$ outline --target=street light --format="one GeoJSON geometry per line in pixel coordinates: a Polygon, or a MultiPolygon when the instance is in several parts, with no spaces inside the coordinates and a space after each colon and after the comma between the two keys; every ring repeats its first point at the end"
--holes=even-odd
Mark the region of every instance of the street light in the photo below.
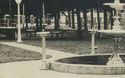
{"type": "Polygon", "coordinates": [[[18,37],[17,42],[22,42],[21,36],[21,32],[20,21],[20,4],[22,0],[15,0],[18,6],[18,25],[17,23],[18,27],[18,37]]]}

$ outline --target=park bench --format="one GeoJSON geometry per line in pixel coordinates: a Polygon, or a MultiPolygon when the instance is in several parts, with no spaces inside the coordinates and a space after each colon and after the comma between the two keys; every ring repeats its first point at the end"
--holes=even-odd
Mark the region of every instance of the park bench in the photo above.
{"type": "Polygon", "coordinates": [[[55,31],[50,31],[51,35],[51,37],[52,39],[55,35],[57,39],[59,37],[63,38],[63,31],[57,30],[53,30],[55,31]]]}
{"type": "Polygon", "coordinates": [[[26,29],[25,33],[26,31],[26,36],[29,37],[35,37],[36,35],[36,30],[34,29],[26,29]]]}
{"type": "Polygon", "coordinates": [[[60,38],[58,37],[64,38],[66,35],[66,37],[70,37],[71,36],[72,38],[72,34],[73,34],[77,31],[75,30],[71,29],[73,30],[66,29],[58,30],[51,29],[47,29],[45,30],[50,31],[51,38],[55,38],[53,37],[60,38]]]}
{"type": "Polygon", "coordinates": [[[16,35],[17,29],[16,27],[0,27],[0,34],[2,34],[6,35],[8,39],[16,39],[16,35]]]}

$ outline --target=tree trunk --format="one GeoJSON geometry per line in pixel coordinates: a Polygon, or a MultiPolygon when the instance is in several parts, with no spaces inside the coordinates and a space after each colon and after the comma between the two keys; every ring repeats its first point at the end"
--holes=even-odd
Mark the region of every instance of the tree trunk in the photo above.
{"type": "Polygon", "coordinates": [[[72,28],[75,29],[75,21],[74,14],[74,10],[72,10],[72,28]]]}
{"type": "Polygon", "coordinates": [[[99,7],[97,7],[97,15],[98,25],[98,29],[99,31],[101,27],[100,24],[100,18],[99,7]]]}
{"type": "Polygon", "coordinates": [[[107,22],[107,11],[108,10],[104,9],[104,29],[108,29],[107,22]]]}
{"type": "Polygon", "coordinates": [[[58,28],[57,25],[58,27],[57,22],[57,12],[55,15],[55,30],[59,29],[58,28]]]}
{"type": "Polygon", "coordinates": [[[28,8],[26,4],[25,5],[25,17],[26,29],[28,29],[28,16],[27,18],[28,14],[28,10],[27,12],[28,9],[26,8],[28,8]]]}
{"type": "Polygon", "coordinates": [[[87,11],[85,9],[83,12],[84,24],[84,30],[87,31],[88,30],[87,21],[87,11]]]}
{"type": "Polygon", "coordinates": [[[42,31],[43,26],[42,23],[43,23],[42,20],[42,16],[40,14],[40,28],[39,26],[40,30],[38,31],[42,31]]]}
{"type": "Polygon", "coordinates": [[[55,16],[55,30],[59,30],[60,24],[59,24],[60,12],[57,12],[55,16]]]}
{"type": "Polygon", "coordinates": [[[93,20],[93,9],[91,9],[91,28],[94,27],[93,20]]]}
{"type": "Polygon", "coordinates": [[[81,9],[77,9],[77,18],[78,30],[78,37],[81,38],[82,36],[82,30],[81,25],[82,27],[81,23],[80,10],[81,9]]]}
{"type": "Polygon", "coordinates": [[[25,16],[26,20],[26,29],[28,29],[28,19],[27,15],[25,16]]]}
{"type": "Polygon", "coordinates": [[[71,27],[71,15],[69,10],[68,13],[68,17],[69,23],[69,27],[71,27]]]}
{"type": "Polygon", "coordinates": [[[113,10],[112,9],[110,13],[111,13],[110,19],[111,17],[111,30],[113,27],[113,10]]]}
{"type": "Polygon", "coordinates": [[[36,30],[37,32],[39,28],[38,24],[39,26],[38,22],[39,24],[38,19],[38,13],[36,16],[36,30]]]}

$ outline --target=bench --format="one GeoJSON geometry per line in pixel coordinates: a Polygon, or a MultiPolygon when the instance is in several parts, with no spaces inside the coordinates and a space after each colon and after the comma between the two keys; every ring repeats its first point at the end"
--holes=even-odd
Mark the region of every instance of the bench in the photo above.
{"type": "Polygon", "coordinates": [[[36,34],[36,30],[34,29],[26,29],[26,36],[29,37],[33,37],[34,36],[35,38],[36,34]]]}
{"type": "Polygon", "coordinates": [[[16,39],[16,35],[17,29],[16,27],[0,27],[0,33],[6,35],[8,39],[16,39]]]}
{"type": "Polygon", "coordinates": [[[59,35],[62,39],[63,37],[63,31],[52,31],[50,32],[51,34],[51,38],[55,37],[53,36],[55,35],[58,39],[59,35]]]}

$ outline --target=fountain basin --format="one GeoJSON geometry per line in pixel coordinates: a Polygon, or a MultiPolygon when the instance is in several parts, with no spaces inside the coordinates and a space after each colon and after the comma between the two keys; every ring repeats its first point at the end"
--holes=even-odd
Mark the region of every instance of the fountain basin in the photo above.
{"type": "MultiPolygon", "coordinates": [[[[105,64],[107,63],[109,58],[112,55],[108,54],[90,54],[88,55],[77,56],[71,57],[63,58],[55,60],[50,62],[50,69],[56,71],[68,73],[83,74],[93,74],[108,75],[118,75],[125,74],[125,66],[109,66],[105,64]]],[[[125,62],[125,54],[120,54],[121,59],[122,57],[123,62],[125,62]]]]}
{"type": "Polygon", "coordinates": [[[125,3],[104,3],[104,5],[107,5],[111,7],[112,8],[114,8],[118,10],[122,10],[124,5],[125,5],[125,3]]]}
{"type": "Polygon", "coordinates": [[[112,35],[119,34],[125,34],[125,30],[98,30],[98,32],[108,34],[114,34],[112,35]]]}
{"type": "Polygon", "coordinates": [[[37,35],[44,36],[46,36],[50,33],[48,32],[37,32],[37,35]]]}
{"type": "Polygon", "coordinates": [[[120,37],[124,36],[125,32],[125,30],[98,30],[97,32],[108,35],[113,35],[115,37],[120,37]]]}

